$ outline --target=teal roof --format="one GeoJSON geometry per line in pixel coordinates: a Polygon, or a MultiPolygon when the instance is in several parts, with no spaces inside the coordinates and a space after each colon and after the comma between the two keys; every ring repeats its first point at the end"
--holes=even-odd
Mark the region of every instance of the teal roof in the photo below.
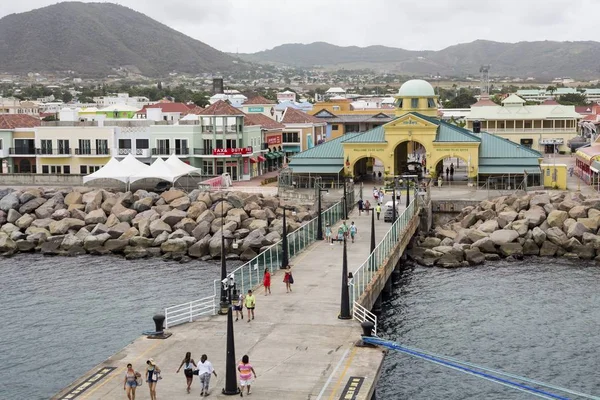
{"type": "Polygon", "coordinates": [[[316,165],[310,164],[312,165],[300,166],[291,166],[292,172],[295,174],[305,174],[309,173],[318,174],[337,174],[341,172],[343,165],[335,166],[316,165]]]}
{"type": "Polygon", "coordinates": [[[419,118],[420,118],[429,122],[436,125],[439,125],[441,121],[439,118],[428,116],[425,115],[417,112],[410,112],[407,114],[412,114],[419,118]]]}
{"type": "Polygon", "coordinates": [[[386,143],[384,130],[383,126],[379,126],[365,132],[361,132],[361,133],[352,137],[344,138],[346,139],[341,141],[344,143],[386,143]]]}
{"type": "Polygon", "coordinates": [[[529,174],[542,173],[539,165],[537,167],[533,166],[525,166],[505,165],[500,166],[480,166],[478,173],[481,174],[523,174],[525,171],[529,174]]]}
{"type": "Polygon", "coordinates": [[[362,134],[360,133],[349,133],[342,136],[318,145],[312,148],[296,154],[291,158],[290,167],[293,167],[294,160],[301,158],[314,158],[318,159],[325,158],[336,158],[343,159],[344,154],[341,142],[345,140],[353,138],[353,137],[362,134]]]}
{"type": "Polygon", "coordinates": [[[516,158],[523,159],[535,159],[537,164],[537,159],[542,157],[541,153],[501,137],[482,131],[480,134],[481,140],[481,145],[479,151],[480,165],[483,165],[482,159],[489,158],[497,158],[512,159],[516,158]]]}
{"type": "Polygon", "coordinates": [[[468,130],[452,124],[442,121],[440,121],[436,136],[434,142],[481,142],[481,139],[476,135],[468,130]]]}

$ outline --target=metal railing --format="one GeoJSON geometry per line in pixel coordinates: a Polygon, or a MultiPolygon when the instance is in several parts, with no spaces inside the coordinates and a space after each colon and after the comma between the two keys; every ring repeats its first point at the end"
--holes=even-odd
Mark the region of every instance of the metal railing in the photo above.
{"type": "Polygon", "coordinates": [[[402,213],[392,225],[390,229],[376,247],[363,264],[354,272],[353,277],[350,283],[350,304],[357,302],[373,278],[377,273],[401,238],[410,221],[417,211],[417,198],[414,194],[408,207],[402,213]]]}
{"type": "Polygon", "coordinates": [[[105,156],[110,155],[110,150],[107,148],[94,149],[90,148],[76,148],[75,151],[75,155],[98,155],[105,156]]]}
{"type": "Polygon", "coordinates": [[[72,153],[72,149],[70,148],[47,148],[43,147],[41,148],[37,148],[36,150],[36,154],[39,155],[71,155],[72,153]]]}
{"type": "MultiPolygon", "coordinates": [[[[266,249],[254,258],[229,273],[229,275],[233,275],[236,290],[245,293],[248,289],[252,289],[261,284],[264,270],[268,269],[272,273],[279,268],[283,248],[281,240],[266,249]]],[[[214,294],[208,297],[165,308],[165,328],[192,321],[199,316],[216,314],[220,280],[214,280],[214,294]]],[[[290,259],[305,249],[316,241],[317,222],[319,218],[314,218],[304,224],[295,231],[288,234],[288,253],[290,259]]],[[[323,225],[328,223],[333,224],[343,218],[344,214],[342,202],[338,202],[321,213],[323,225]]]]}
{"type": "Polygon", "coordinates": [[[188,322],[192,322],[195,318],[206,315],[215,315],[217,308],[217,286],[219,281],[214,280],[214,291],[213,295],[204,298],[181,304],[165,308],[164,314],[165,318],[164,325],[165,329],[175,325],[188,322]]]}
{"type": "Polygon", "coordinates": [[[359,322],[364,322],[369,321],[374,324],[373,335],[377,337],[377,316],[364,307],[355,301],[353,304],[353,319],[359,322]]]}
{"type": "Polygon", "coordinates": [[[153,148],[151,149],[153,157],[154,156],[169,156],[173,154],[178,155],[184,155],[186,156],[190,154],[190,148],[179,147],[177,148],[153,148]]]}

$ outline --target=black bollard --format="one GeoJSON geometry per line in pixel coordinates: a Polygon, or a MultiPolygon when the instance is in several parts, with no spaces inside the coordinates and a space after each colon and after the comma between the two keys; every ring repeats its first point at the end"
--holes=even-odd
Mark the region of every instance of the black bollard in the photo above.
{"type": "Polygon", "coordinates": [[[363,331],[362,337],[371,337],[374,329],[374,325],[373,322],[369,321],[365,321],[361,323],[361,327],[363,331]]]}
{"type": "Polygon", "coordinates": [[[164,326],[165,317],[164,315],[158,314],[156,315],[154,315],[153,318],[155,325],[155,331],[161,333],[162,333],[164,329],[163,324],[164,326]]]}

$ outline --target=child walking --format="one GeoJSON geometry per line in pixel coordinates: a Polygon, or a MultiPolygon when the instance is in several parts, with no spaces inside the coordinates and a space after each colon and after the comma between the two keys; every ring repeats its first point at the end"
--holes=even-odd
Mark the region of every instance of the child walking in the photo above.
{"type": "Polygon", "coordinates": [[[263,283],[265,290],[265,297],[268,293],[270,296],[271,292],[271,288],[270,290],[271,282],[271,277],[270,273],[266,267],[264,273],[263,283]]]}

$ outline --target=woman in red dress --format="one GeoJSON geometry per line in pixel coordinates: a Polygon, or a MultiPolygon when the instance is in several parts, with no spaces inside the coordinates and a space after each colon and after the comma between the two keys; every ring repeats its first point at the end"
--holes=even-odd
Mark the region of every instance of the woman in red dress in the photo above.
{"type": "Polygon", "coordinates": [[[291,269],[291,265],[288,265],[285,270],[283,281],[286,285],[286,292],[288,293],[292,291],[291,284],[293,284],[293,278],[291,269]]]}
{"type": "Polygon", "coordinates": [[[265,297],[267,294],[271,294],[270,285],[271,287],[271,276],[269,271],[265,268],[264,274],[263,283],[265,290],[265,297]]]}

